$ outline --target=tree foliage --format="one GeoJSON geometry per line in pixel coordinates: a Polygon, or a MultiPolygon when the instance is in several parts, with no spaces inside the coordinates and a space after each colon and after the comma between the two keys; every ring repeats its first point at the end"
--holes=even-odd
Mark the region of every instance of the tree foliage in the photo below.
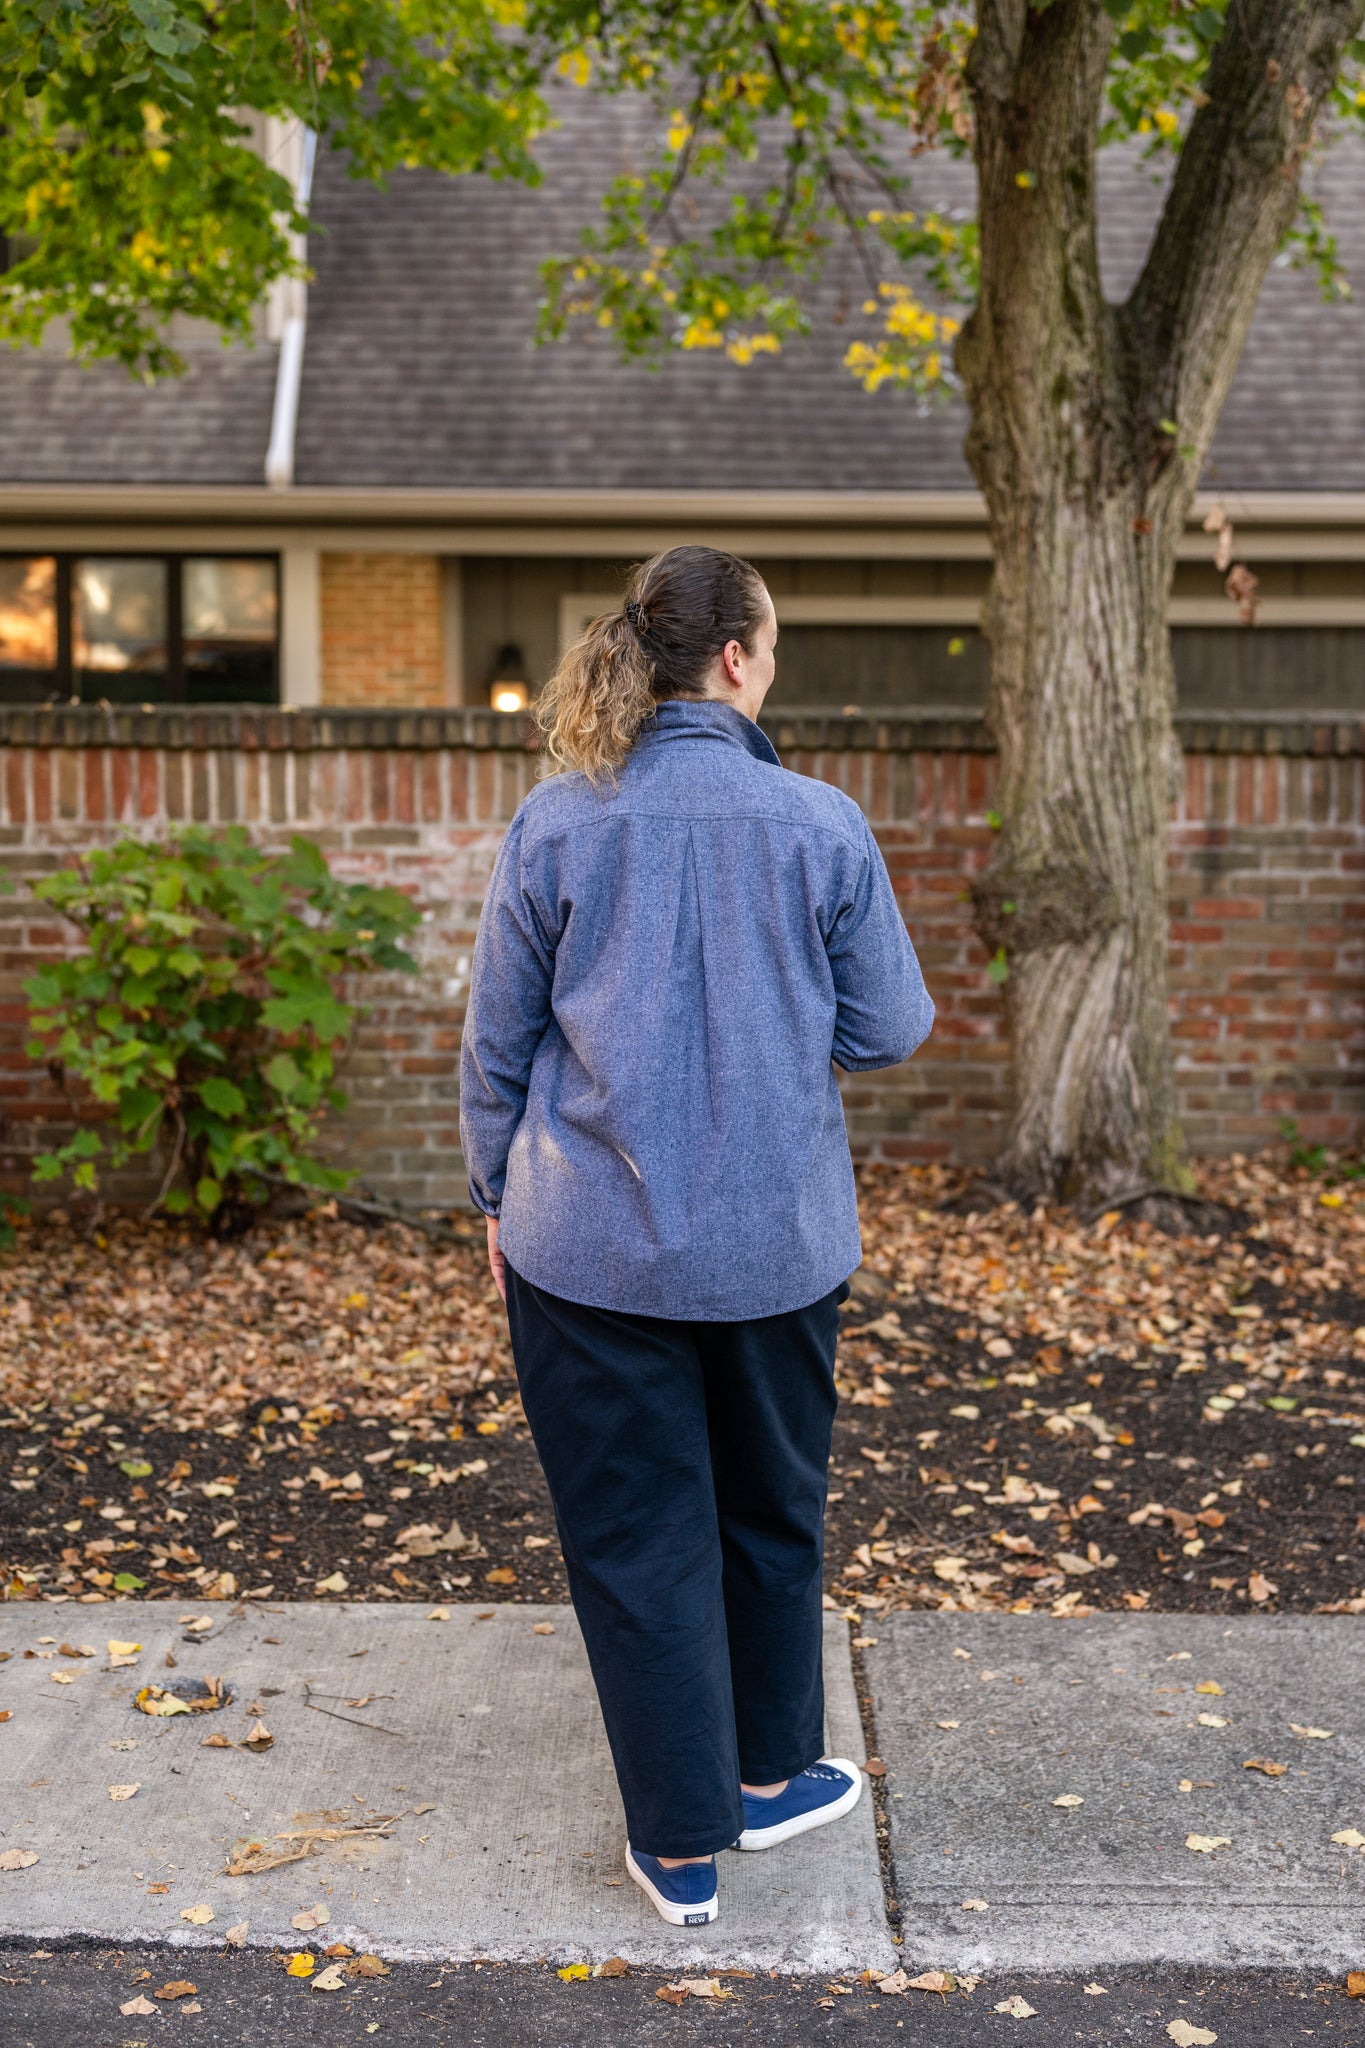
{"type": "MultiPolygon", "coordinates": [[[[656,145],[608,187],[601,217],[548,269],[544,332],[556,336],[577,318],[613,331],[627,352],[717,348],[743,364],[809,323],[808,284],[835,242],[852,244],[867,288],[846,362],[871,389],[889,381],[923,392],[950,381],[957,306],[974,298],[978,240],[974,218],[916,207],[913,159],[931,147],[969,156],[975,138],[964,71],[978,30],[973,9],[914,0],[695,0],[609,5],[580,0],[12,0],[0,32],[0,228],[11,240],[11,266],[0,281],[0,333],[31,343],[54,315],[67,317],[75,349],[153,372],[176,366],[164,333],[171,314],[194,314],[242,336],[267,282],[291,269],[289,230],[303,227],[285,179],[248,141],[252,115],[301,118],[346,152],[357,175],[381,180],[402,164],[536,179],[535,140],[553,121],[554,88],[642,94],[658,115],[656,145]]],[[[1113,29],[1099,144],[1135,139],[1150,156],[1177,152],[1206,96],[1205,77],[1227,23],[1227,0],[1093,0],[1113,29]]],[[[1330,108],[1333,127],[1360,119],[1365,43],[1349,44],[1330,108]]],[[[1330,289],[1339,288],[1333,243],[1309,194],[1296,233],[1330,289]]],[[[1304,87],[1286,76],[1289,103],[1304,87]]]]}
{"type": "Polygon", "coordinates": [[[315,843],[296,835],[287,855],[255,847],[241,826],[215,833],[191,825],[165,845],[126,840],[36,884],[35,892],[84,934],[84,950],[50,962],[25,983],[33,1034],[26,1050],[78,1086],[94,1113],[65,1144],[37,1158],[34,1179],[48,1182],[70,1172],[76,1188],[94,1191],[100,1168],[117,1169],[159,1148],[166,1165],[160,1200],[169,1211],[211,1214],[224,1202],[260,1197],[270,1176],[321,1188],[344,1189],[354,1175],[319,1163],[313,1152],[323,1115],[346,1104],[335,1082],[336,1052],[349,1036],[358,1012],[342,992],[342,978],[369,971],[415,971],[416,963],[398,943],[417,923],[418,911],[400,891],[338,881],[315,843]]]}

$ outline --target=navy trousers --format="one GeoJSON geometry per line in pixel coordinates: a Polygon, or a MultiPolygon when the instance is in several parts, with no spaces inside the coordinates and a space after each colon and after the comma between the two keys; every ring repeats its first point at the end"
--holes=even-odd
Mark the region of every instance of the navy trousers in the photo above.
{"type": "Polygon", "coordinates": [[[744,1825],[739,1783],[772,1783],[802,1771],[823,1753],[822,1606],[823,1521],[835,1399],[834,1368],[840,1303],[849,1296],[846,1282],[805,1309],[725,1324],[634,1315],[576,1304],[535,1288],[506,1265],[510,1333],[522,1399],[553,1502],[569,1585],[597,1688],[633,1847],[651,1855],[698,1856],[732,1845],[744,1825]]]}

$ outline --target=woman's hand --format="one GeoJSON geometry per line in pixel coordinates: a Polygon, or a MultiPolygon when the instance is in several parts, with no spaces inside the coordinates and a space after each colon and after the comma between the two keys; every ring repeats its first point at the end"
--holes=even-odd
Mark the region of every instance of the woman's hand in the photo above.
{"type": "Polygon", "coordinates": [[[489,1263],[495,1285],[505,1306],[506,1303],[505,1263],[498,1244],[499,1223],[497,1218],[487,1216],[487,1239],[489,1263]]]}

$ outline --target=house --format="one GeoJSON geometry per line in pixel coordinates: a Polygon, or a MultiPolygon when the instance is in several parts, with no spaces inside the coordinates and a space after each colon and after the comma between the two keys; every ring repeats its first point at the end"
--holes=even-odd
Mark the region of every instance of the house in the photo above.
{"type": "MultiPolygon", "coordinates": [[[[584,618],[615,601],[630,563],[683,538],[736,548],[764,569],[782,625],[778,679],[763,718],[789,767],[839,783],[864,806],[883,848],[939,1009],[935,1036],[909,1067],[844,1080],[844,1107],[856,1155],[915,1161],[988,1157],[1008,1115],[1011,1085],[1002,998],[971,925],[966,883],[989,856],[994,759],[980,716],[987,668],[978,623],[990,567],[986,520],[961,456],[962,412],[864,392],[844,369],[840,310],[857,283],[833,263],[811,336],[742,369],[712,354],[672,358],[659,370],[621,363],[602,335],[536,349],[537,262],[571,247],[601,185],[640,143],[641,112],[570,96],[538,189],[406,172],[376,193],[324,152],[315,166],[309,284],[273,293],[253,349],[185,335],[186,375],[148,389],[114,366],[77,367],[55,346],[0,358],[0,863],[21,885],[0,910],[0,1185],[23,1186],[25,1160],[67,1112],[24,1053],[23,977],[62,938],[21,886],[83,847],[192,818],[316,836],[343,871],[401,883],[423,903],[421,984],[384,990],[353,1050],[342,1151],[376,1190],[439,1206],[464,1199],[456,1100],[459,1032],[479,905],[503,829],[537,769],[525,720],[489,708],[535,689],[584,618]]],[[[1184,764],[1171,838],[1171,1009],[1184,1131],[1195,1149],[1233,1151],[1276,1140],[1283,1118],[1330,1145],[1359,1139],[1365,1098],[1365,297],[1324,303],[1311,276],[1282,262],[1271,273],[1182,549],[1170,606],[1184,764]],[[1209,511],[1228,516],[1264,596],[1259,626],[1243,626],[1214,566],[1209,511]]],[[[1105,264],[1116,291],[1140,260],[1155,193],[1131,157],[1104,171],[1105,264]]],[[[1348,269],[1365,279],[1357,158],[1341,151],[1319,168],[1321,195],[1348,269]]],[[[916,176],[934,205],[963,203],[959,169],[928,160],[916,176]]]]}

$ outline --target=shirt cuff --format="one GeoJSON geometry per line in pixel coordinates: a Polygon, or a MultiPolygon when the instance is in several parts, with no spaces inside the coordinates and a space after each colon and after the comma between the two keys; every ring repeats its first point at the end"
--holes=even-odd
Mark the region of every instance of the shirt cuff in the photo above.
{"type": "Polygon", "coordinates": [[[500,1217],[500,1203],[494,1204],[485,1198],[471,1180],[468,1184],[469,1192],[472,1202],[484,1215],[496,1220],[500,1217]]]}

